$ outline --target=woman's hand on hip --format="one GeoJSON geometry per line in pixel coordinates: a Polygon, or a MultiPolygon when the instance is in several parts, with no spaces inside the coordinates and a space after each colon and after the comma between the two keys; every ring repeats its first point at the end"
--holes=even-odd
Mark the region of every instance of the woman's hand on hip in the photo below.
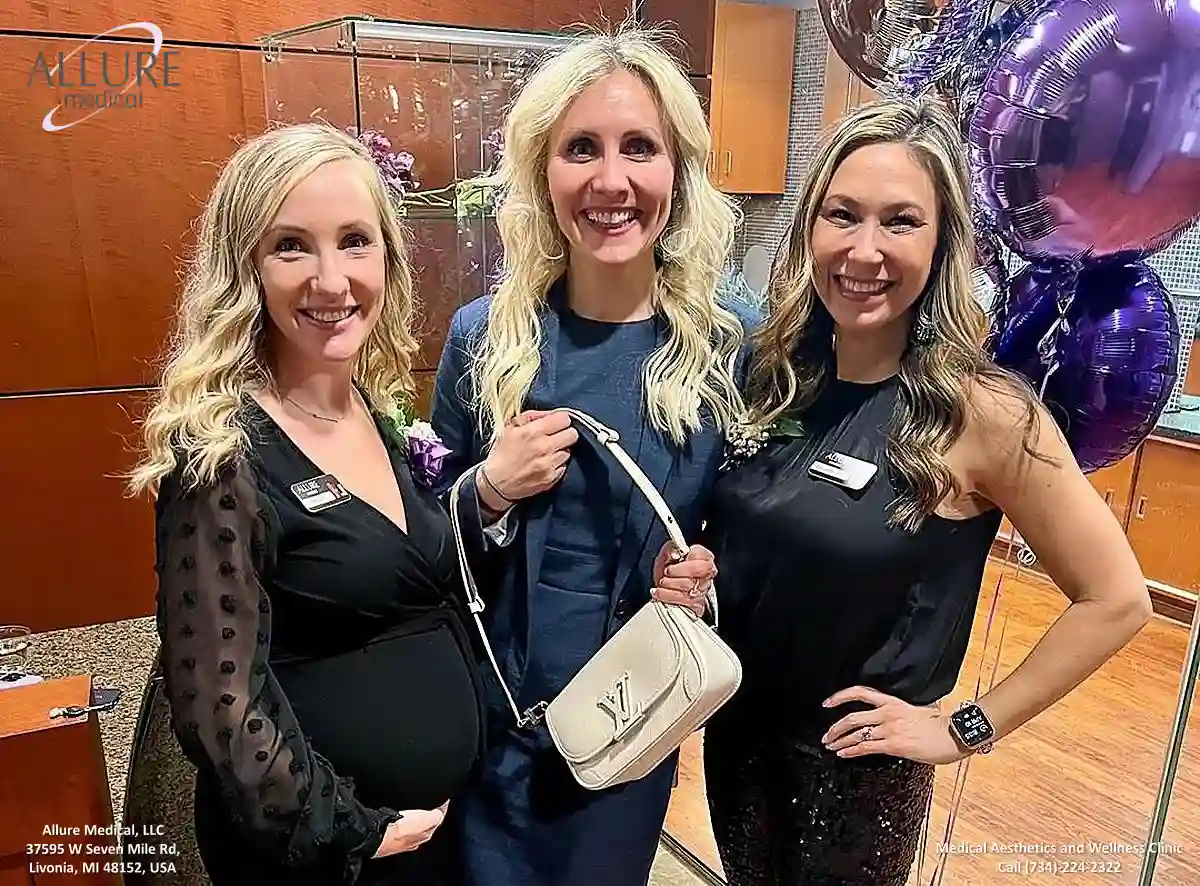
{"type": "Polygon", "coordinates": [[[855,686],[838,692],[825,701],[825,707],[834,707],[854,701],[872,705],[871,709],[848,714],[832,725],[822,739],[825,747],[846,758],[877,754],[885,754],[924,763],[937,765],[956,762],[967,755],[953,738],[947,718],[934,706],[917,706],[867,687],[855,686]]]}
{"type": "Polygon", "coordinates": [[[448,807],[448,802],[434,810],[407,810],[401,813],[402,817],[388,825],[382,842],[374,857],[380,858],[399,853],[414,851],[430,839],[444,820],[448,807]]]}
{"type": "Polygon", "coordinates": [[[663,547],[656,558],[653,569],[654,585],[652,597],[663,602],[687,607],[700,616],[704,614],[707,604],[707,595],[712,587],[717,571],[713,553],[701,545],[692,545],[686,553],[681,553],[672,542],[668,541],[663,547]]]}
{"type": "Polygon", "coordinates": [[[562,411],[527,411],[515,417],[501,433],[481,469],[482,474],[477,485],[488,506],[496,510],[504,510],[516,501],[536,495],[551,488],[560,481],[566,470],[571,448],[578,439],[578,433],[571,425],[570,415],[562,411]]]}

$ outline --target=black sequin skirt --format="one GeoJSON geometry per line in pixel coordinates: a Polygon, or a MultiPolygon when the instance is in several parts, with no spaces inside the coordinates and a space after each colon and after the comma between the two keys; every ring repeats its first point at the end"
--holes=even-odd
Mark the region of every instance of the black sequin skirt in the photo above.
{"type": "Polygon", "coordinates": [[[707,728],[704,739],[705,780],[714,833],[729,886],[905,886],[920,844],[934,779],[933,766],[883,755],[844,759],[818,745],[788,737],[774,729],[727,722],[707,728]]]}

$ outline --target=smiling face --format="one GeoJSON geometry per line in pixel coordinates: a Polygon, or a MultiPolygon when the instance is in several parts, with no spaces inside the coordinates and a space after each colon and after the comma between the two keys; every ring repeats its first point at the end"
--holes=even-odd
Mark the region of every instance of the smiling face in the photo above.
{"type": "Polygon", "coordinates": [[[927,284],[938,240],[937,192],[932,178],[903,144],[874,144],[857,149],[845,158],[832,178],[811,232],[811,252],[815,267],[815,285],[822,300],[840,330],[870,331],[904,321],[927,284]]]}
{"type": "Polygon", "coordinates": [[[353,161],[334,161],[323,166],[295,186],[284,201],[259,246],[256,256],[264,289],[272,344],[278,358],[315,368],[354,360],[378,319],[385,289],[385,249],[377,208],[359,169],[353,161]]]}
{"type": "Polygon", "coordinates": [[[576,98],[551,131],[547,178],[556,220],[570,245],[572,261],[590,261],[610,265],[622,265],[641,257],[649,258],[669,218],[676,167],[668,149],[666,128],[654,98],[640,79],[623,69],[598,80],[576,98]]]}

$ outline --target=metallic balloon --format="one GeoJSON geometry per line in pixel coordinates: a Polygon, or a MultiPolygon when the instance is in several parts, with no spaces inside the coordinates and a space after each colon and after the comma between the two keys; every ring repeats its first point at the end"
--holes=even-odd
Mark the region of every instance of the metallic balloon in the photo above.
{"type": "Polygon", "coordinates": [[[969,125],[975,196],[1008,246],[1027,259],[1112,256],[1124,252],[1152,253],[1168,244],[1200,215],[1200,2],[1170,0],[1061,0],[1038,8],[1005,44],[986,80],[969,125]]]}
{"type": "Polygon", "coordinates": [[[990,285],[992,297],[987,309],[991,319],[991,330],[985,346],[990,352],[995,344],[997,331],[1004,327],[1011,308],[1011,302],[1008,270],[1005,264],[1001,246],[994,232],[989,229],[986,224],[977,220],[975,224],[975,234],[976,256],[973,277],[978,288],[987,286],[978,278],[982,275],[990,285]]]}
{"type": "Polygon", "coordinates": [[[1061,288],[1072,276],[1056,262],[1029,266],[1012,280],[1010,312],[997,337],[996,362],[1025,376],[1038,391],[1046,382],[1042,398],[1062,430],[1081,468],[1087,473],[1114,464],[1134,450],[1154,428],[1178,379],[1180,329],[1173,304],[1156,273],[1140,261],[1118,259],[1084,266],[1078,272],[1064,332],[1059,334],[1053,359],[1057,366],[1046,379],[1048,367],[1039,355],[1037,346],[1060,319],[1057,304],[1061,288]]]}
{"type": "Polygon", "coordinates": [[[1007,274],[1000,246],[996,239],[995,234],[985,226],[977,222],[975,239],[976,251],[976,267],[983,271],[997,290],[1007,290],[1007,274]]]}
{"type": "Polygon", "coordinates": [[[969,45],[979,34],[991,0],[819,0],[819,6],[828,36],[839,56],[856,75],[874,89],[891,84],[914,93],[943,76],[960,62],[969,45]]]}
{"type": "Polygon", "coordinates": [[[1020,4],[992,3],[978,36],[965,54],[961,64],[947,76],[950,81],[947,85],[956,98],[956,106],[965,136],[969,133],[969,123],[985,83],[997,57],[1007,42],[1037,8],[1055,0],[1026,0],[1020,4]]]}

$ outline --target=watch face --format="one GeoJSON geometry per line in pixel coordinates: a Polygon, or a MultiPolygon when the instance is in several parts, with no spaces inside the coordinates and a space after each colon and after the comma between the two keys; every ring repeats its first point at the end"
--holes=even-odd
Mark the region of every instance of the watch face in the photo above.
{"type": "Polygon", "coordinates": [[[994,738],[995,732],[979,705],[971,705],[951,714],[950,718],[962,742],[968,747],[975,747],[994,738]]]}

